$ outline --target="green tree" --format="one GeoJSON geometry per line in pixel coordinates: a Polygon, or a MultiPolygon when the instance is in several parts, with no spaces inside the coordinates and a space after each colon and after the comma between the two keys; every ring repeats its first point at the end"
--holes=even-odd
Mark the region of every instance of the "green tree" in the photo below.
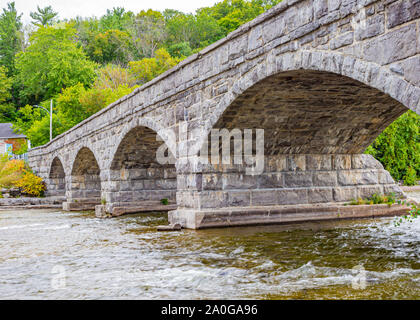
{"type": "Polygon", "coordinates": [[[365,152],[371,154],[382,163],[385,169],[389,171],[392,176],[395,180],[403,180],[407,184],[413,184],[420,175],[420,116],[411,111],[409,111],[392,123],[374,142],[365,152]]]}
{"type": "Polygon", "coordinates": [[[154,58],[145,58],[139,61],[129,62],[129,69],[131,73],[135,76],[139,83],[139,84],[143,84],[151,80],[156,77],[160,74],[171,68],[177,64],[179,60],[172,58],[168,52],[164,49],[160,49],[156,51],[154,58]]]}
{"type": "Polygon", "coordinates": [[[16,61],[17,74],[16,81],[19,87],[20,93],[21,104],[34,104],[52,97],[59,93],[64,88],[80,83],[86,86],[90,86],[95,78],[95,69],[97,65],[88,59],[81,47],[76,42],[76,38],[75,29],[68,24],[63,27],[40,27],[32,36],[30,40],[31,44],[25,51],[18,54],[16,61]]]}
{"type": "Polygon", "coordinates": [[[44,27],[53,25],[57,20],[58,13],[53,10],[51,6],[46,6],[45,8],[41,8],[37,5],[37,11],[35,12],[31,12],[30,15],[33,20],[35,20],[31,23],[37,26],[44,26],[44,27]]]}
{"type": "Polygon", "coordinates": [[[114,90],[121,86],[132,87],[136,87],[137,80],[129,71],[129,70],[116,65],[109,64],[97,70],[97,78],[94,84],[94,88],[100,89],[104,89],[109,88],[114,90]]]}
{"type": "Polygon", "coordinates": [[[0,66],[0,123],[9,122],[13,121],[16,115],[15,113],[16,111],[13,105],[9,101],[11,97],[11,92],[10,92],[12,85],[12,79],[8,77],[6,73],[7,69],[3,66],[0,66]]]}
{"type": "Polygon", "coordinates": [[[200,48],[208,45],[216,41],[225,36],[225,34],[217,21],[206,13],[199,11],[196,15],[177,12],[171,12],[171,14],[166,17],[166,27],[168,36],[167,43],[168,49],[172,44],[187,42],[192,49],[200,48]]]}
{"type": "Polygon", "coordinates": [[[159,12],[150,9],[146,11],[142,11],[135,16],[129,26],[128,31],[130,33],[132,40],[132,44],[136,51],[140,53],[139,58],[147,57],[148,58],[154,56],[157,49],[162,46],[166,38],[165,21],[163,15],[159,12]]]}
{"type": "Polygon", "coordinates": [[[86,89],[82,84],[76,84],[76,85],[65,89],[57,98],[58,117],[62,125],[62,131],[61,133],[69,129],[120,98],[132,92],[135,87],[130,87],[127,85],[122,84],[114,88],[108,87],[94,87],[90,89],[86,89]]]}
{"type": "Polygon", "coordinates": [[[15,2],[7,3],[7,6],[0,15],[0,65],[7,67],[7,75],[12,76],[15,71],[15,57],[16,53],[20,51],[21,47],[22,39],[22,32],[21,34],[22,25],[21,20],[22,14],[18,15],[17,11],[15,7],[15,2]]]}
{"type": "Polygon", "coordinates": [[[250,1],[242,0],[225,0],[215,4],[213,7],[200,9],[199,12],[205,13],[217,20],[219,24],[224,30],[226,34],[237,29],[240,25],[253,19],[268,9],[282,1],[280,0],[254,0],[250,1]]]}
{"type": "Polygon", "coordinates": [[[130,48],[130,38],[127,32],[125,32],[118,30],[109,30],[104,33],[100,33],[93,37],[86,47],[86,50],[89,56],[92,60],[101,64],[106,64],[111,63],[123,65],[126,65],[130,59],[131,55],[130,48]]]}
{"type": "Polygon", "coordinates": [[[192,50],[188,42],[181,42],[173,45],[168,48],[168,51],[171,56],[174,57],[178,58],[187,57],[192,54],[192,50]]]}
{"type": "Polygon", "coordinates": [[[99,32],[105,32],[109,30],[118,30],[122,31],[126,30],[127,25],[133,17],[133,13],[129,11],[127,13],[124,8],[116,7],[111,10],[107,9],[107,13],[99,19],[99,32]]]}

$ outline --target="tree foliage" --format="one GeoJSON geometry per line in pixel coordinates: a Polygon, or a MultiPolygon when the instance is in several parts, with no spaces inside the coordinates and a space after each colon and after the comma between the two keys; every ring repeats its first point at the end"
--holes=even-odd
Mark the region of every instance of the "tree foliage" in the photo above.
{"type": "Polygon", "coordinates": [[[21,20],[22,14],[18,14],[15,5],[15,1],[7,4],[6,8],[3,8],[2,12],[3,11],[0,15],[0,65],[6,68],[8,76],[12,76],[15,71],[15,56],[21,48],[22,38],[22,24],[21,20]]]}
{"type": "Polygon", "coordinates": [[[37,11],[33,12],[30,13],[31,18],[33,19],[32,24],[36,25],[37,26],[45,26],[43,27],[49,26],[55,23],[57,20],[58,13],[53,10],[51,6],[46,6],[45,8],[41,8],[37,5],[37,11]]]}
{"type": "Polygon", "coordinates": [[[416,184],[416,180],[420,177],[420,116],[411,111],[403,115],[389,126],[375,141],[365,152],[371,154],[383,164],[385,169],[389,171],[395,180],[404,180],[405,184],[410,185],[416,184]]]}
{"type": "Polygon", "coordinates": [[[0,123],[13,121],[15,117],[15,110],[14,106],[10,102],[11,96],[12,79],[7,76],[7,70],[5,66],[0,66],[0,123]]]}
{"type": "Polygon", "coordinates": [[[70,24],[63,27],[40,27],[32,36],[30,40],[31,44],[25,51],[17,54],[16,65],[18,73],[16,78],[20,91],[19,99],[22,104],[30,103],[34,104],[52,97],[59,93],[64,88],[80,83],[89,86],[95,78],[95,72],[96,64],[88,59],[86,54],[76,42],[76,31],[70,24]]]}
{"type": "Polygon", "coordinates": [[[177,64],[179,60],[172,58],[168,52],[164,49],[160,49],[155,52],[155,57],[151,58],[145,58],[139,61],[134,61],[129,63],[129,69],[131,74],[137,79],[140,84],[143,84],[151,80],[160,74],[171,68],[177,64]]]}

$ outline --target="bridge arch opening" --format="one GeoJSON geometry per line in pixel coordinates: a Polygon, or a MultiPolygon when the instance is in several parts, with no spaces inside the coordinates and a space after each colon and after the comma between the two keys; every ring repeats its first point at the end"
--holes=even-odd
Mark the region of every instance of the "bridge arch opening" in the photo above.
{"type": "Polygon", "coordinates": [[[49,175],[48,192],[47,190],[48,196],[55,196],[64,197],[66,192],[66,188],[65,173],[64,168],[61,161],[58,157],[55,157],[52,162],[49,175]]]}
{"type": "MultiPolygon", "coordinates": [[[[197,190],[201,210],[224,207],[244,207],[309,204],[316,203],[344,202],[360,197],[365,198],[374,194],[401,193],[392,178],[379,162],[369,155],[363,154],[365,150],[384,129],[409,109],[387,94],[351,78],[330,72],[300,69],[275,74],[257,82],[241,93],[230,104],[219,109],[220,115],[214,122],[213,129],[227,129],[228,133],[239,129],[240,144],[244,151],[245,129],[253,129],[252,154],[256,156],[256,129],[264,129],[263,166],[252,175],[247,174],[247,168],[254,167],[246,164],[243,156],[241,164],[234,163],[235,137],[230,138],[230,164],[222,163],[222,138],[219,142],[219,163],[203,167],[201,183],[197,190]]],[[[211,163],[211,133],[207,136],[209,160],[211,163]]],[[[178,190],[181,197],[184,191],[190,199],[192,194],[186,190],[178,190]]],[[[193,203],[184,209],[193,209],[197,205],[193,203]]],[[[185,173],[190,176],[197,173],[185,173]]]]}
{"type": "Polygon", "coordinates": [[[292,71],[282,72],[268,77],[256,83],[242,93],[229,105],[224,107],[213,128],[226,128],[230,130],[237,128],[264,129],[265,133],[264,147],[266,155],[285,154],[353,154],[362,153],[384,129],[408,109],[399,102],[379,90],[348,77],[330,72],[300,69],[292,71]]]}
{"type": "Polygon", "coordinates": [[[144,126],[136,126],[129,131],[122,139],[114,155],[110,168],[110,187],[106,193],[107,211],[116,216],[125,213],[151,210],[154,208],[159,207],[168,200],[169,208],[175,203],[176,193],[176,170],[173,161],[164,161],[158,159],[158,151],[166,159],[171,154],[169,150],[154,130],[144,126]]]}
{"type": "Polygon", "coordinates": [[[96,159],[92,151],[88,147],[83,147],[78,152],[73,164],[71,175],[71,183],[70,190],[71,196],[69,200],[74,203],[90,204],[90,209],[96,204],[100,204],[101,194],[101,189],[100,168],[96,159]]]}

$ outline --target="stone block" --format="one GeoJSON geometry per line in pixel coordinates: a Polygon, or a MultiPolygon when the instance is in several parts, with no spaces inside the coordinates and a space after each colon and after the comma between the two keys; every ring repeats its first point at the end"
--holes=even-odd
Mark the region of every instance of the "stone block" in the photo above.
{"type": "Polygon", "coordinates": [[[379,184],[393,184],[395,183],[392,177],[388,171],[384,170],[378,170],[378,176],[379,184]]]}
{"type": "Polygon", "coordinates": [[[402,0],[404,1],[399,1],[388,6],[386,10],[387,14],[387,27],[392,28],[407,22],[411,21],[420,17],[420,1],[416,0],[402,0]]]}
{"type": "Polygon", "coordinates": [[[383,167],[381,163],[375,159],[372,155],[368,154],[354,154],[356,155],[352,155],[352,168],[355,169],[383,169],[383,167]]]}
{"type": "Polygon", "coordinates": [[[342,186],[361,185],[369,185],[378,184],[378,174],[376,170],[342,170],[338,172],[338,184],[342,186]]]}
{"type": "Polygon", "coordinates": [[[264,173],[253,178],[257,180],[259,189],[268,188],[280,188],[284,187],[283,175],[280,173],[264,173]]]}
{"type": "Polygon", "coordinates": [[[333,202],[333,189],[331,188],[311,188],[309,189],[308,190],[308,203],[320,203],[333,202]]]}
{"type": "Polygon", "coordinates": [[[335,38],[330,41],[330,48],[331,50],[335,50],[342,47],[353,44],[354,38],[354,33],[352,32],[348,32],[346,33],[341,35],[335,38]]]}
{"type": "Polygon", "coordinates": [[[342,170],[351,169],[352,167],[352,162],[351,155],[333,155],[332,157],[333,169],[336,170],[342,170]]]}
{"type": "Polygon", "coordinates": [[[356,29],[355,36],[356,40],[359,41],[379,35],[384,33],[385,29],[385,17],[382,13],[381,15],[377,15],[367,19],[366,22],[366,26],[364,27],[360,27],[356,29]]]}
{"type": "Polygon", "coordinates": [[[227,197],[228,193],[224,191],[202,191],[200,194],[200,200],[201,208],[218,208],[227,207],[228,203],[228,199],[227,197]]]}
{"type": "Polygon", "coordinates": [[[277,190],[252,190],[251,193],[251,205],[254,206],[261,206],[274,205],[278,204],[278,195],[276,191],[277,190]]]}
{"type": "Polygon", "coordinates": [[[358,195],[357,193],[357,189],[354,187],[337,187],[333,189],[333,197],[334,201],[339,202],[349,201],[353,199],[356,199],[358,195]]]}
{"type": "Polygon", "coordinates": [[[278,199],[278,204],[285,205],[300,204],[304,204],[308,203],[308,190],[306,189],[285,189],[283,190],[279,190],[277,191],[278,199]]]}
{"type": "Polygon", "coordinates": [[[316,186],[336,186],[337,184],[337,172],[335,171],[329,171],[321,172],[323,171],[318,171],[313,173],[313,185],[316,186]]]}
{"type": "Polygon", "coordinates": [[[306,170],[331,170],[332,168],[332,164],[331,155],[306,155],[306,170]]]}
{"type": "Polygon", "coordinates": [[[389,194],[393,193],[397,196],[404,196],[404,192],[402,190],[399,186],[395,184],[390,184],[392,185],[385,185],[383,186],[384,194],[389,194]]]}
{"type": "Polygon", "coordinates": [[[246,206],[250,206],[251,202],[251,192],[249,191],[230,191],[227,196],[227,200],[228,206],[234,206],[232,207],[238,206],[242,207],[246,206]]]}
{"type": "Polygon", "coordinates": [[[313,185],[312,176],[312,172],[306,171],[301,171],[303,172],[284,173],[284,183],[285,187],[291,188],[296,187],[310,187],[313,185]]]}
{"type": "Polygon", "coordinates": [[[304,155],[299,155],[295,154],[297,155],[288,155],[287,158],[287,170],[290,171],[305,171],[306,169],[306,156],[304,155]]]}
{"type": "Polygon", "coordinates": [[[280,156],[266,156],[266,162],[265,167],[267,172],[277,172],[286,171],[287,169],[287,160],[286,156],[282,155],[278,155],[280,156]]]}
{"type": "Polygon", "coordinates": [[[382,195],[383,193],[383,188],[380,187],[382,186],[377,185],[375,186],[359,186],[357,189],[358,198],[362,198],[363,199],[371,197],[373,194],[377,194],[382,195]]]}
{"type": "Polygon", "coordinates": [[[364,50],[363,48],[364,58],[368,61],[372,61],[382,65],[388,64],[397,61],[401,60],[414,55],[416,52],[416,23],[411,24],[372,39],[364,44],[364,50]]]}
{"type": "Polygon", "coordinates": [[[253,176],[249,175],[233,173],[228,173],[230,174],[225,174],[221,177],[224,191],[225,190],[238,189],[256,189],[258,186],[257,176],[253,176]]]}
{"type": "Polygon", "coordinates": [[[223,188],[222,175],[223,174],[203,174],[202,177],[202,190],[220,190],[223,188]]]}

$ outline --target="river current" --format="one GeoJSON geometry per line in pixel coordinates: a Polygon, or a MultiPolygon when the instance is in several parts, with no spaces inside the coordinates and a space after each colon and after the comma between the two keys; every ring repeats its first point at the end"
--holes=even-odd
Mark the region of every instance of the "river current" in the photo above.
{"type": "Polygon", "coordinates": [[[396,227],[392,218],[253,227],[199,230],[184,230],[177,232],[157,232],[155,226],[168,223],[166,214],[158,213],[129,215],[107,220],[96,219],[92,212],[71,213],[54,210],[24,210],[20,211],[0,211],[0,299],[420,299],[420,219],[396,227]]]}

